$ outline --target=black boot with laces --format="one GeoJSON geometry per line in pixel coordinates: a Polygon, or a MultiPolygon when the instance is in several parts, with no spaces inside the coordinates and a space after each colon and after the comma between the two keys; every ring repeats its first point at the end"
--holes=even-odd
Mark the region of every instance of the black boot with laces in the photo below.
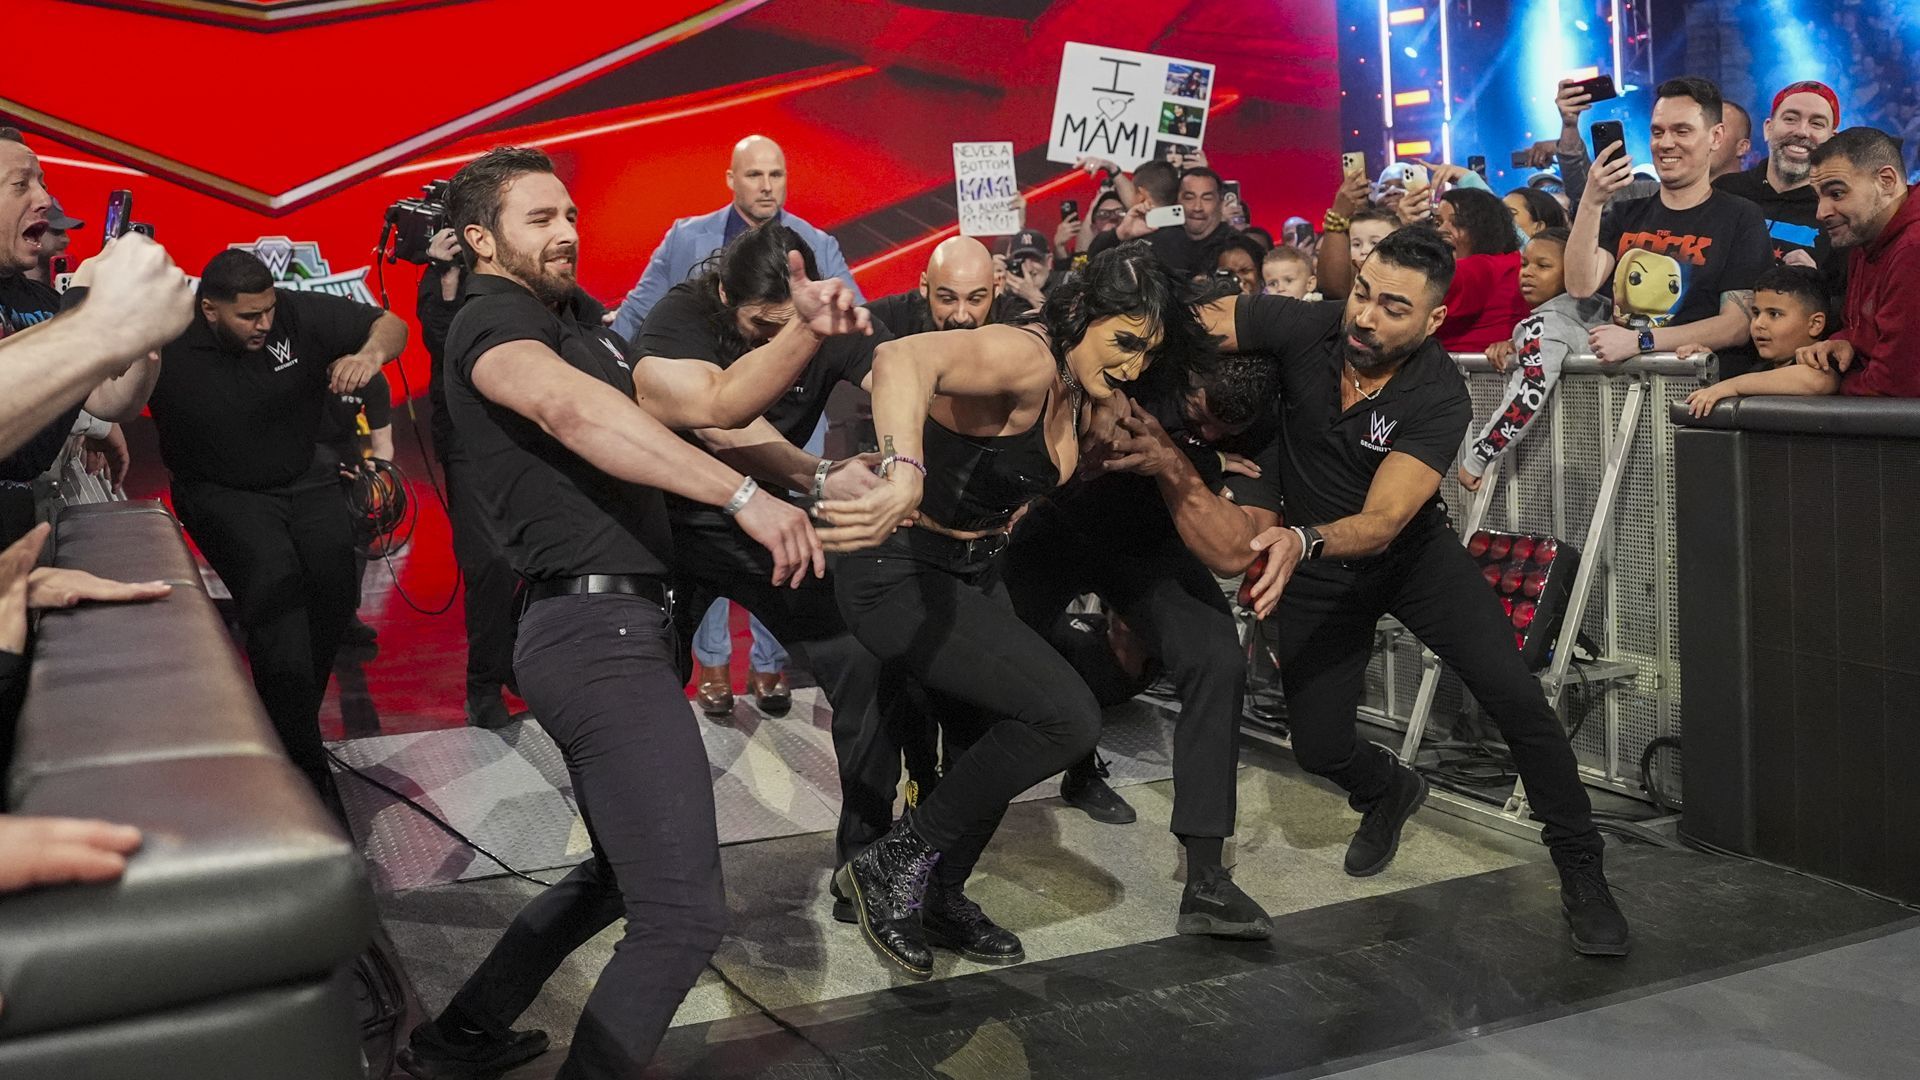
{"type": "Polygon", "coordinates": [[[1241,940],[1265,940],[1271,936],[1272,926],[1268,913],[1232,881],[1230,870],[1217,865],[1208,865],[1189,872],[1176,924],[1176,931],[1181,934],[1210,936],[1241,940]]]}
{"type": "Polygon", "coordinates": [[[1016,964],[1025,958],[1023,946],[1018,937],[995,923],[957,886],[943,886],[936,881],[928,890],[922,913],[922,925],[927,942],[933,946],[957,952],[969,959],[988,964],[1016,964]]]}
{"type": "Polygon", "coordinates": [[[1105,781],[1109,774],[1108,763],[1096,754],[1070,768],[1063,776],[1060,789],[1063,801],[1086,812],[1094,820],[1109,824],[1130,824],[1137,820],[1136,811],[1105,781]]]}
{"type": "Polygon", "coordinates": [[[1629,927],[1614,898],[1604,872],[1602,854],[1596,851],[1582,851],[1565,854],[1555,850],[1553,857],[1560,874],[1563,912],[1569,925],[1573,945],[1578,954],[1594,956],[1626,956],[1631,950],[1629,927]]]}
{"type": "Polygon", "coordinates": [[[872,947],[884,958],[914,978],[925,979],[932,974],[932,958],[921,923],[921,910],[931,870],[941,855],[917,836],[904,818],[893,829],[837,872],[834,883],[840,894],[851,899],[862,933],[872,947]]]}
{"type": "Polygon", "coordinates": [[[1391,758],[1391,776],[1386,792],[1364,810],[1361,823],[1350,843],[1345,859],[1345,872],[1351,876],[1364,877],[1380,873],[1390,864],[1397,850],[1405,824],[1426,800],[1429,790],[1427,781],[1414,770],[1401,763],[1386,750],[1377,750],[1391,758]]]}

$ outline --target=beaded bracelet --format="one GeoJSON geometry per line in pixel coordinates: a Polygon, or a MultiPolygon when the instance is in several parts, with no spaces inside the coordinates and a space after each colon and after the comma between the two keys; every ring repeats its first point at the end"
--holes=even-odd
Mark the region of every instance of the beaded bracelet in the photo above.
{"type": "Polygon", "coordinates": [[[1329,208],[1323,218],[1322,231],[1330,233],[1344,233],[1349,231],[1351,223],[1350,219],[1337,213],[1329,208]]]}
{"type": "Polygon", "coordinates": [[[881,474],[883,478],[889,478],[892,470],[892,465],[896,462],[908,464],[920,472],[923,478],[928,475],[928,470],[922,462],[910,456],[897,454],[892,454],[882,459],[881,466],[881,474]]]}

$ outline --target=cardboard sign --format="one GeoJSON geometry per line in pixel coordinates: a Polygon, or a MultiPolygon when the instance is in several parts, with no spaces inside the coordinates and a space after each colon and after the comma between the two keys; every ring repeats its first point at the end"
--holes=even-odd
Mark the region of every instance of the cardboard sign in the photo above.
{"type": "Polygon", "coordinates": [[[1105,157],[1128,171],[1154,158],[1173,158],[1199,148],[1203,143],[1214,73],[1212,64],[1072,42],[1065,45],[1049,140],[1047,160],[1071,164],[1081,156],[1105,157]]]}
{"type": "Polygon", "coordinates": [[[960,233],[967,236],[1001,236],[1019,231],[1024,225],[1024,211],[1017,201],[1019,190],[1015,174],[1012,142],[964,142],[953,144],[960,233]]]}

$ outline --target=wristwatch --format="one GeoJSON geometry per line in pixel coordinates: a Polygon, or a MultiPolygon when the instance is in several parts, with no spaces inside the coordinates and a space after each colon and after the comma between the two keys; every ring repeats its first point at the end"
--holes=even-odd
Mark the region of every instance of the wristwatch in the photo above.
{"type": "Polygon", "coordinates": [[[1651,353],[1656,351],[1653,332],[1651,329],[1641,329],[1638,334],[1638,347],[1642,354],[1651,353]]]}
{"type": "Polygon", "coordinates": [[[1315,529],[1309,526],[1292,526],[1293,530],[1301,540],[1302,548],[1301,562],[1316,560],[1322,556],[1325,543],[1324,537],[1315,529]]]}

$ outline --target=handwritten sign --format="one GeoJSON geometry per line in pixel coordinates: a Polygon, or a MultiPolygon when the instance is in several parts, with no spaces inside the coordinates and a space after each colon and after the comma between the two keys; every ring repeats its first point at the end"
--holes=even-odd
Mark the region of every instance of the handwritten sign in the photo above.
{"type": "Polygon", "coordinates": [[[1210,64],[1075,42],[1065,44],[1049,140],[1047,160],[1068,163],[1087,155],[1108,159],[1129,170],[1149,160],[1199,148],[1203,141],[1215,68],[1210,64]]]}
{"type": "Polygon", "coordinates": [[[995,236],[1015,233],[1024,226],[1024,213],[1017,201],[1019,191],[1015,174],[1012,142],[963,142],[953,144],[960,231],[965,236],[995,236]]]}

